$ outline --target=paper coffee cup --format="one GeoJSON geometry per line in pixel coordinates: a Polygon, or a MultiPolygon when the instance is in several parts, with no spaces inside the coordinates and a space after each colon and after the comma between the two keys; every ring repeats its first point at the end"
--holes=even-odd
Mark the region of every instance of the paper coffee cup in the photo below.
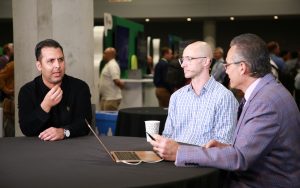
{"type": "MultiPolygon", "coordinates": [[[[160,121],[156,120],[148,120],[146,121],[145,122],[145,126],[146,132],[147,132],[152,135],[157,134],[159,134],[159,131],[160,121]]],[[[151,139],[146,133],[147,142],[149,142],[151,139]]]]}

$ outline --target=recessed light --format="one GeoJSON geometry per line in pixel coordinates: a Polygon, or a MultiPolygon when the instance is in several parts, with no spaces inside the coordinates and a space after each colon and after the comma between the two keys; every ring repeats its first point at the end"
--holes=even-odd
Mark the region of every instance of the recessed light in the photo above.
{"type": "Polygon", "coordinates": [[[148,18],[145,19],[146,22],[150,22],[150,19],[148,18]]]}
{"type": "Polygon", "coordinates": [[[231,16],[233,17],[230,17],[231,22],[232,21],[235,20],[235,17],[231,16]]]}
{"type": "Polygon", "coordinates": [[[193,20],[191,18],[187,18],[187,21],[190,22],[193,20]]]}
{"type": "Polygon", "coordinates": [[[274,16],[274,20],[275,18],[277,21],[278,17],[279,16],[274,16]]]}

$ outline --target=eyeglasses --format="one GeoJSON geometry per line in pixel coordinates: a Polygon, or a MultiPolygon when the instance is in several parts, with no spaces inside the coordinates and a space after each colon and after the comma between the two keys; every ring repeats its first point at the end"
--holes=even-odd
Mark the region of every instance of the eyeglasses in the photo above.
{"type": "Polygon", "coordinates": [[[185,57],[179,58],[178,60],[180,65],[181,65],[185,62],[183,61],[188,61],[190,63],[192,60],[197,59],[204,58],[208,58],[206,57],[191,57],[187,56],[185,57]]]}
{"type": "Polygon", "coordinates": [[[224,68],[227,69],[227,67],[233,64],[239,64],[246,61],[243,60],[241,61],[234,62],[232,63],[227,63],[225,60],[223,63],[224,68]]]}

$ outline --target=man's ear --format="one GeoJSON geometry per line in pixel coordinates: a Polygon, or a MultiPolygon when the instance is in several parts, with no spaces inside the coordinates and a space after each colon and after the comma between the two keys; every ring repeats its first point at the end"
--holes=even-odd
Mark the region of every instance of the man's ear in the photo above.
{"type": "Polygon", "coordinates": [[[249,71],[249,69],[247,65],[245,65],[247,64],[243,62],[241,63],[240,64],[240,74],[243,75],[247,74],[249,71]]]}
{"type": "Polygon", "coordinates": [[[42,68],[41,66],[41,62],[40,61],[36,61],[36,68],[39,69],[37,70],[41,72],[42,68]]]}
{"type": "Polygon", "coordinates": [[[205,58],[204,66],[209,67],[210,67],[211,63],[212,63],[212,59],[208,58],[205,58]]]}

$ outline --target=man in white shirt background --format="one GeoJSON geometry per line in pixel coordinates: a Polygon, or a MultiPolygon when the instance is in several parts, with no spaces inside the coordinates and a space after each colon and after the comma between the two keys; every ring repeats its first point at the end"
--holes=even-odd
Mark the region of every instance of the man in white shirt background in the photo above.
{"type": "Polygon", "coordinates": [[[116,50],[111,47],[107,47],[104,52],[103,59],[106,63],[101,73],[100,78],[100,109],[104,111],[114,111],[118,110],[118,108],[121,102],[122,97],[121,90],[124,86],[124,82],[120,80],[120,68],[115,58],[116,56],[116,50]]]}

